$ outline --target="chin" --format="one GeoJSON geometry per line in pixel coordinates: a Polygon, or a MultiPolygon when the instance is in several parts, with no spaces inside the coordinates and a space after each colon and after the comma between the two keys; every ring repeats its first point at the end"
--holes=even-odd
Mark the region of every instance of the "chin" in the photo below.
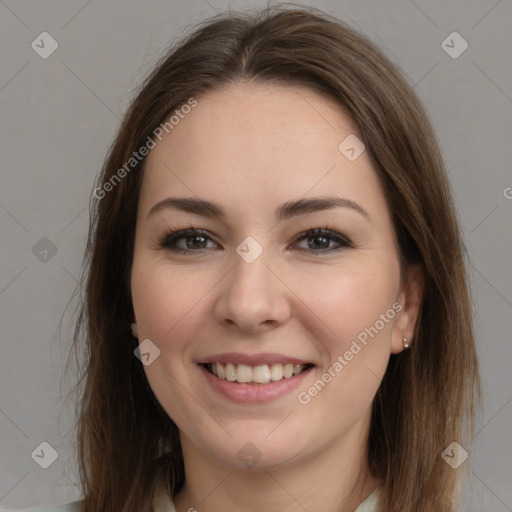
{"type": "Polygon", "coordinates": [[[209,438],[203,440],[204,451],[209,452],[211,457],[217,461],[238,470],[245,469],[252,471],[268,471],[291,465],[306,457],[306,447],[300,444],[300,440],[290,432],[283,431],[279,436],[272,438],[272,433],[268,438],[262,430],[250,436],[250,429],[245,430],[237,429],[237,432],[244,432],[244,435],[224,436],[222,440],[209,438]]]}

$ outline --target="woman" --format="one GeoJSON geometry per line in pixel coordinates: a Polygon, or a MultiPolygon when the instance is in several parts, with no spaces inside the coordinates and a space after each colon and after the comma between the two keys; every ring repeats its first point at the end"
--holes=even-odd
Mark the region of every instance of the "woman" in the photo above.
{"type": "Polygon", "coordinates": [[[440,152],[423,108],[408,83],[374,44],[339,21],[311,9],[273,8],[251,15],[230,13],[206,22],[168,54],[143,85],[125,117],[96,188],[87,254],[84,303],[75,342],[84,344],[83,396],[79,406],[78,448],[83,500],[61,509],[92,512],[263,510],[455,512],[462,473],[469,463],[447,464],[447,455],[463,460],[469,444],[479,382],[462,241],[440,152]]]}

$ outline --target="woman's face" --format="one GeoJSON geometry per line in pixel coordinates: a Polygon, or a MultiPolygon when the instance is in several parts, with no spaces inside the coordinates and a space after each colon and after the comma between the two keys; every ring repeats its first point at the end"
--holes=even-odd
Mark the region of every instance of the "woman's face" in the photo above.
{"type": "Polygon", "coordinates": [[[140,197],[131,285],[135,318],[134,332],[142,344],[144,369],[155,396],[180,429],[183,448],[228,465],[264,467],[300,462],[350,442],[361,445],[368,434],[371,404],[392,353],[402,350],[402,336],[411,337],[416,312],[407,287],[401,288],[397,245],[387,204],[367,151],[358,144],[356,127],[334,102],[304,88],[243,83],[197,97],[197,105],[149,153],[140,197]],[[202,230],[173,237],[172,232],[190,229],[202,230]]]}

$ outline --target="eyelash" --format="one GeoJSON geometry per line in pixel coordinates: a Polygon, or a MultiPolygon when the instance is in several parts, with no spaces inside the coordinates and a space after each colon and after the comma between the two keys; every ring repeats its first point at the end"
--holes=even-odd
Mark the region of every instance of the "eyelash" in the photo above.
{"type": "MultiPolygon", "coordinates": [[[[346,237],[327,227],[319,228],[312,227],[294,237],[294,243],[298,242],[311,237],[323,236],[339,244],[340,247],[316,250],[300,248],[295,250],[308,251],[315,255],[323,254],[349,248],[353,248],[351,241],[346,237]]],[[[183,254],[195,253],[209,248],[202,248],[195,250],[179,248],[175,246],[176,242],[184,238],[201,236],[208,240],[213,240],[207,231],[190,226],[188,229],[176,230],[165,235],[159,244],[160,248],[183,254]]]]}

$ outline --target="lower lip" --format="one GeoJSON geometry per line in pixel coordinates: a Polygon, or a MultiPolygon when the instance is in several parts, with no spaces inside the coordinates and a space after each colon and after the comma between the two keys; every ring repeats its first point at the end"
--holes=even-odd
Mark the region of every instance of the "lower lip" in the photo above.
{"type": "Polygon", "coordinates": [[[280,397],[296,389],[312,371],[314,367],[309,368],[298,375],[277,381],[271,381],[266,384],[241,384],[218,378],[207,370],[202,364],[198,366],[214,390],[223,396],[237,403],[253,403],[266,402],[280,397]]]}

